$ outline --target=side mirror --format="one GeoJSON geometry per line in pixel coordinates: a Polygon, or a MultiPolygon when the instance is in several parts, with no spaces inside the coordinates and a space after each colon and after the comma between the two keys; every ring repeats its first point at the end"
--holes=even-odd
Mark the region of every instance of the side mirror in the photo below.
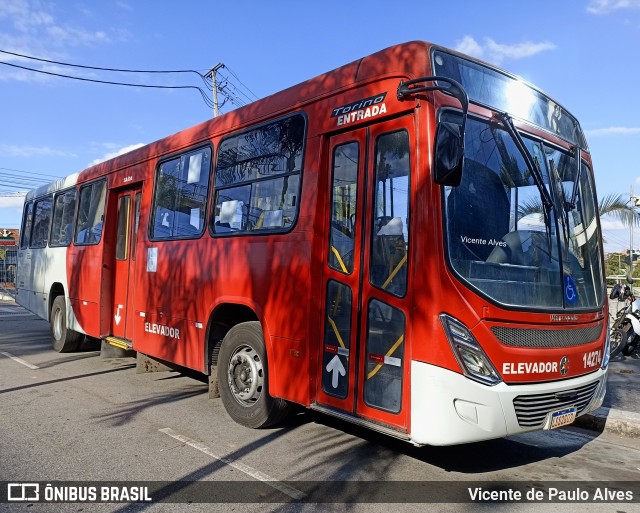
{"type": "Polygon", "coordinates": [[[435,182],[441,185],[456,187],[460,184],[462,177],[462,172],[464,161],[464,134],[462,131],[462,125],[454,122],[440,122],[436,130],[435,143],[435,151],[434,176],[435,182]]]}

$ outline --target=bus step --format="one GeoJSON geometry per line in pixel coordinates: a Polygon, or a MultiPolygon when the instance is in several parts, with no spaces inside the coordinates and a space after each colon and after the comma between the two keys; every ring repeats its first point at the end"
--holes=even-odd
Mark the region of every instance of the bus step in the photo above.
{"type": "Polygon", "coordinates": [[[133,349],[131,341],[130,341],[116,337],[110,336],[105,338],[105,341],[109,344],[115,347],[126,350],[131,350],[133,349]]]}

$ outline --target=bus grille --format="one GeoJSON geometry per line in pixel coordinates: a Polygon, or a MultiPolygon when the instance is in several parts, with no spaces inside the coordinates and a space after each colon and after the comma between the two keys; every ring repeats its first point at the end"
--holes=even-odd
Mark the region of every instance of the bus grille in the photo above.
{"type": "Polygon", "coordinates": [[[595,382],[573,389],[550,393],[518,396],[514,398],[513,403],[520,427],[536,427],[543,424],[548,413],[572,406],[576,406],[578,415],[580,415],[591,401],[599,384],[599,380],[595,382]]]}
{"type": "Polygon", "coordinates": [[[603,325],[598,325],[580,328],[555,330],[545,329],[527,329],[521,328],[499,327],[494,326],[490,329],[496,337],[505,345],[516,347],[541,348],[558,348],[582,345],[593,342],[599,339],[602,333],[603,325]]]}

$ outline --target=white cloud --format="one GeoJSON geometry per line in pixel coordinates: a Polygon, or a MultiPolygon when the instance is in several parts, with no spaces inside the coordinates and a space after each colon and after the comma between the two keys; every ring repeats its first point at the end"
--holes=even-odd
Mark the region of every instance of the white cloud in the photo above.
{"type": "Polygon", "coordinates": [[[640,8],[640,0],[592,0],[590,4],[586,8],[588,12],[598,15],[608,14],[614,11],[628,9],[636,9],[640,8]]]}
{"type": "Polygon", "coordinates": [[[89,167],[100,163],[110,159],[124,154],[134,150],[143,146],[143,143],[138,143],[131,145],[127,146],[115,151],[107,153],[101,157],[98,158],[89,163],[89,167]]]}
{"type": "Polygon", "coordinates": [[[472,37],[467,35],[461,40],[457,42],[455,49],[460,52],[472,56],[480,58],[484,56],[484,51],[481,45],[472,37]]]}
{"type": "Polygon", "coordinates": [[[91,44],[97,42],[109,42],[110,39],[106,33],[101,31],[92,32],[68,26],[51,25],[46,28],[47,34],[55,41],[57,45],[62,45],[66,44],[70,45],[91,44]]]}
{"type": "Polygon", "coordinates": [[[129,4],[125,2],[121,1],[119,1],[115,3],[119,8],[125,11],[133,11],[133,7],[129,4]]]}
{"type": "Polygon", "coordinates": [[[58,46],[65,44],[84,44],[99,41],[103,41],[108,38],[104,32],[93,32],[66,24],[57,22],[53,14],[38,0],[3,0],[0,4],[0,19],[8,19],[13,25],[15,29],[24,36],[41,39],[44,37],[48,39],[47,43],[52,43],[58,46]]]}
{"type": "Polygon", "coordinates": [[[585,130],[585,134],[589,137],[596,137],[611,136],[620,135],[618,136],[636,135],[640,134],[640,127],[618,127],[610,126],[612,127],[601,128],[595,129],[585,130]]]}
{"type": "MultiPolygon", "coordinates": [[[[126,33],[118,29],[112,34],[102,30],[91,30],[87,28],[56,19],[53,13],[54,5],[36,0],[0,0],[0,21],[5,21],[5,25],[11,24],[14,30],[3,30],[0,34],[0,48],[16,53],[61,61],[68,60],[63,52],[65,48],[77,46],[109,43],[114,40],[126,40],[126,33]]],[[[43,75],[23,70],[13,69],[3,66],[1,75],[2,80],[41,81],[45,79],[43,75]]],[[[6,54],[0,54],[0,61],[22,63],[29,63],[23,65],[45,69],[37,63],[19,57],[6,54]]]]}
{"type": "Polygon", "coordinates": [[[16,29],[22,32],[27,32],[38,26],[53,24],[54,20],[53,16],[44,9],[41,3],[37,0],[4,0],[0,5],[0,19],[7,18],[11,21],[16,29]]]}
{"type": "Polygon", "coordinates": [[[0,144],[0,156],[21,157],[43,156],[56,157],[77,157],[77,155],[73,153],[44,146],[16,145],[4,144],[0,144]]]}
{"type": "Polygon", "coordinates": [[[526,42],[510,45],[498,43],[491,38],[484,38],[484,44],[481,44],[472,37],[467,35],[456,43],[455,49],[463,53],[486,60],[495,64],[499,64],[508,59],[515,60],[530,57],[541,52],[555,49],[556,45],[550,42],[526,42]]]}

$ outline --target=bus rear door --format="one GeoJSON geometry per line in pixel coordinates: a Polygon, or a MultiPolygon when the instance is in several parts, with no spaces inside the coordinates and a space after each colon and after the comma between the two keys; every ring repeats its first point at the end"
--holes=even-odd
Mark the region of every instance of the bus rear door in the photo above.
{"type": "Polygon", "coordinates": [[[135,288],[134,271],[134,265],[136,257],[136,244],[139,221],[141,188],[137,187],[117,192],[116,198],[117,214],[115,253],[113,269],[113,300],[111,322],[111,334],[119,339],[133,340],[133,332],[134,308],[133,301],[135,288]]]}

